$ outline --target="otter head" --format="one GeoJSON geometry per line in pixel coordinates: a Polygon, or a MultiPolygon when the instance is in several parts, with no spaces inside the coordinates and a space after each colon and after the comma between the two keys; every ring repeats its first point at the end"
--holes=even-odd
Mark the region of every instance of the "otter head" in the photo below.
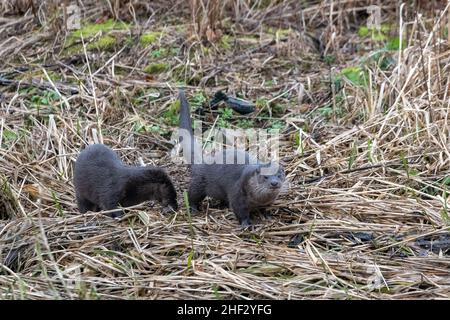
{"type": "Polygon", "coordinates": [[[262,170],[263,166],[258,166],[254,171],[252,175],[248,180],[247,185],[247,189],[253,201],[261,206],[270,204],[275,200],[281,190],[282,187],[285,180],[285,175],[284,168],[280,165],[278,165],[278,170],[271,174],[267,174],[271,172],[269,172],[262,170]]]}

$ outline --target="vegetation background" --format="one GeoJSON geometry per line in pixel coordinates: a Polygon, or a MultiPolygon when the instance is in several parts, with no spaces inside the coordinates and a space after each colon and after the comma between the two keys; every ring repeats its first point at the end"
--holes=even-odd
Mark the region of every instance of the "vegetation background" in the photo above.
{"type": "Polygon", "coordinates": [[[449,166],[449,37],[450,11],[446,1],[313,0],[309,1],[243,0],[139,1],[72,1],[2,0],[0,4],[0,299],[199,299],[374,299],[450,298],[450,246],[448,204],[449,166]],[[116,149],[127,164],[155,164],[165,167],[176,182],[180,204],[188,181],[188,169],[170,162],[171,134],[178,124],[177,88],[183,85],[194,108],[203,107],[208,127],[281,129],[281,158],[286,167],[289,188],[271,209],[272,221],[255,216],[257,227],[252,231],[241,231],[233,213],[206,201],[203,213],[190,217],[183,206],[175,214],[163,215],[158,205],[143,204],[134,208],[119,222],[95,212],[80,216],[73,198],[72,171],[77,154],[87,143],[102,142],[116,149]],[[256,103],[257,111],[243,117],[225,106],[210,111],[206,104],[218,89],[256,103]]]}

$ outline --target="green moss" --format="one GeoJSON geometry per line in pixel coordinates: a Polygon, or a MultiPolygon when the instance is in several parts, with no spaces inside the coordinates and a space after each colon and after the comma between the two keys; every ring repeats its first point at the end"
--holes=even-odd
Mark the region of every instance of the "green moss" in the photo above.
{"type": "Polygon", "coordinates": [[[110,35],[105,35],[107,36],[103,36],[96,41],[93,42],[88,44],[87,47],[88,50],[97,50],[101,51],[104,50],[108,50],[114,48],[117,42],[116,38],[110,35]]]}
{"type": "Polygon", "coordinates": [[[88,38],[92,37],[98,33],[101,32],[108,32],[112,30],[119,30],[128,29],[129,25],[123,22],[118,22],[111,19],[110,19],[106,21],[106,22],[98,24],[88,24],[86,25],[82,28],[71,33],[69,37],[76,38],[81,38],[82,35],[83,37],[84,38],[88,38]]]}
{"type": "Polygon", "coordinates": [[[115,46],[117,42],[117,39],[109,34],[111,30],[121,30],[128,29],[129,25],[123,22],[118,22],[111,19],[103,23],[97,24],[87,24],[82,28],[78,30],[71,32],[68,37],[65,46],[64,52],[69,55],[79,53],[83,51],[83,46],[80,44],[82,36],[86,43],[95,36],[100,33],[102,34],[99,40],[88,44],[87,47],[88,50],[96,49],[97,50],[102,50],[109,49],[115,46]]]}
{"type": "Polygon", "coordinates": [[[144,72],[148,73],[149,74],[155,74],[160,73],[166,71],[169,67],[170,66],[166,63],[151,63],[144,68],[144,72]]]}
{"type": "Polygon", "coordinates": [[[66,49],[64,51],[65,54],[69,55],[76,54],[82,52],[83,52],[83,48],[82,44],[76,44],[78,45],[73,45],[69,47],[70,46],[66,46],[66,49]]]}
{"type": "Polygon", "coordinates": [[[365,26],[361,26],[358,31],[358,35],[361,37],[365,37],[369,35],[369,28],[365,26]]]}
{"type": "Polygon", "coordinates": [[[146,32],[148,33],[144,33],[140,38],[140,44],[143,48],[152,44],[160,37],[162,33],[160,32],[146,32]]]}

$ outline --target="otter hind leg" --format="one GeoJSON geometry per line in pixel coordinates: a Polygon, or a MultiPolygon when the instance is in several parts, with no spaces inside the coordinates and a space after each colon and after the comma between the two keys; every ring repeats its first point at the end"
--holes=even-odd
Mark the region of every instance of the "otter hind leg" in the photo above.
{"type": "Polygon", "coordinates": [[[100,204],[100,208],[103,210],[110,211],[112,212],[105,213],[106,215],[111,217],[114,218],[118,218],[124,215],[124,213],[122,209],[118,209],[118,207],[119,201],[115,198],[111,198],[106,200],[105,200],[100,204]],[[117,207],[117,210],[111,211],[111,210],[116,209],[117,207]]]}
{"type": "Polygon", "coordinates": [[[200,181],[194,179],[191,183],[189,187],[188,193],[188,197],[189,205],[193,214],[199,211],[199,206],[206,196],[206,192],[204,188],[204,184],[200,181]]]}
{"type": "Polygon", "coordinates": [[[80,212],[81,213],[85,213],[88,211],[94,211],[92,212],[98,211],[98,206],[97,206],[93,203],[85,198],[84,198],[80,196],[76,196],[76,200],[78,208],[80,212]]]}
{"type": "Polygon", "coordinates": [[[172,183],[171,182],[161,186],[159,189],[159,195],[157,200],[159,201],[164,208],[162,213],[168,213],[172,211],[173,210],[178,210],[177,195],[174,187],[172,183]]]}

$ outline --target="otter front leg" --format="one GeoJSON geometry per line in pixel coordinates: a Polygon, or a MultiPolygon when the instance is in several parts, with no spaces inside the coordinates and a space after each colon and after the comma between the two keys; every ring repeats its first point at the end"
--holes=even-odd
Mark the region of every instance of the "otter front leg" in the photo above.
{"type": "Polygon", "coordinates": [[[264,219],[269,220],[273,220],[273,217],[269,211],[265,208],[259,208],[258,210],[264,219]]]}
{"type": "Polygon", "coordinates": [[[229,208],[229,205],[227,200],[220,200],[219,205],[218,203],[218,208],[220,209],[224,209],[229,208]]]}
{"type": "Polygon", "coordinates": [[[243,228],[247,228],[252,225],[252,222],[250,218],[250,214],[249,207],[245,198],[243,197],[238,197],[230,201],[231,207],[231,208],[235,214],[243,228]]]}
{"type": "Polygon", "coordinates": [[[205,192],[203,183],[200,181],[198,181],[194,178],[189,187],[188,193],[188,197],[189,205],[191,209],[191,212],[195,214],[199,211],[199,206],[206,196],[206,192],[205,192]]]}
{"type": "Polygon", "coordinates": [[[111,212],[105,214],[113,218],[118,218],[124,215],[124,211],[122,209],[118,209],[118,201],[114,197],[113,199],[109,199],[101,204],[101,209],[104,210],[111,211],[109,210],[117,209],[111,212]]]}
{"type": "Polygon", "coordinates": [[[78,208],[80,212],[81,213],[85,213],[88,211],[98,211],[98,210],[97,206],[88,200],[80,196],[76,196],[76,200],[78,208]]]}

